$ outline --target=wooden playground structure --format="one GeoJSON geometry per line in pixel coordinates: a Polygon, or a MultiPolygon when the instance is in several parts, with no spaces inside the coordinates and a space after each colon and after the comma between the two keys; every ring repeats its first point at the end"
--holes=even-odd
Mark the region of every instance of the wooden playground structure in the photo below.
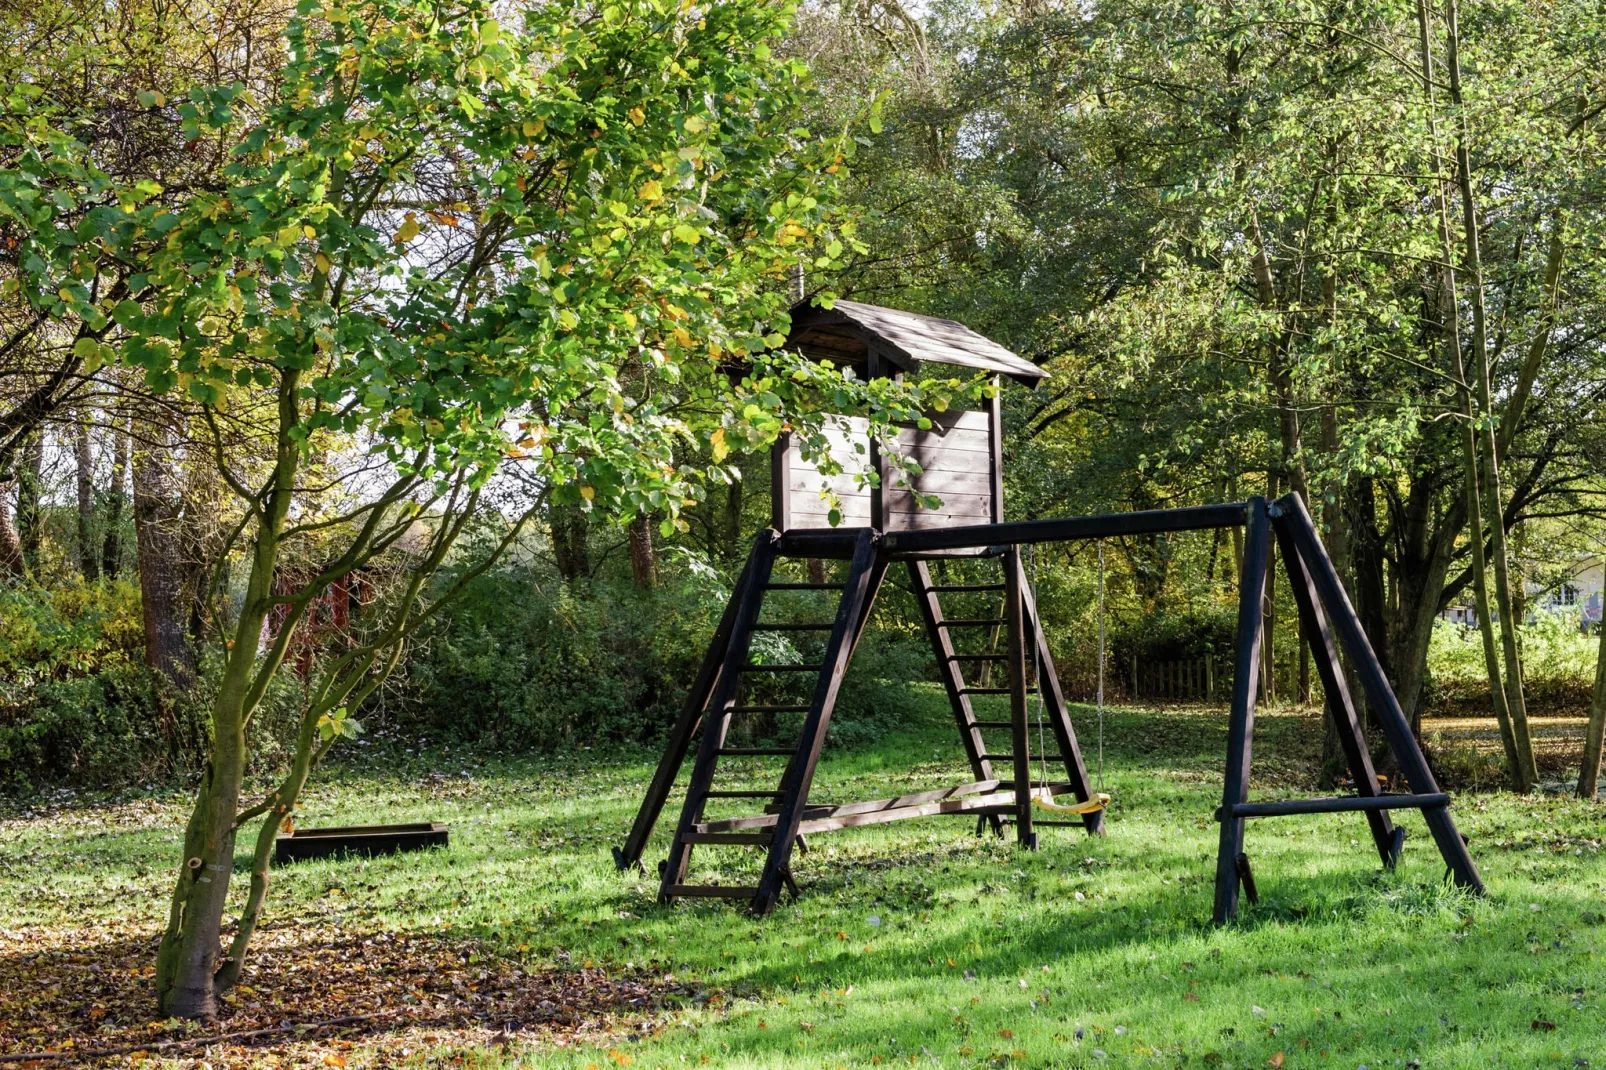
{"type": "MultiPolygon", "coordinates": [[[[1243,841],[1248,818],[1353,811],[1365,814],[1382,864],[1394,866],[1405,832],[1391,823],[1389,810],[1419,809],[1455,883],[1481,893],[1476,867],[1312,522],[1299,497],[1061,519],[1006,521],[1003,514],[1001,412],[997,390],[984,410],[932,415],[932,429],[900,431],[894,450],[921,466],[911,485],[894,485],[878,442],[862,443],[865,462],[883,478],[863,486],[851,474],[825,477],[783,437],[772,453],[772,522],[758,537],[686,699],[630,833],[613,855],[621,870],[637,866],[695,739],[697,747],[682,807],[661,872],[660,898],[707,897],[746,899],[758,915],[772,911],[784,888],[798,894],[789,863],[810,834],[926,816],[965,815],[1000,832],[1008,821],[1022,846],[1036,848],[1038,827],[1073,825],[1101,835],[1104,799],[1091,784],[1023,565],[1022,547],[1034,544],[1244,526],[1245,533],[1223,799],[1213,915],[1219,924],[1236,914],[1240,894],[1257,895],[1243,841]],[[888,573],[901,564],[920,610],[973,779],[950,787],[864,802],[829,804],[810,801],[811,786],[845,673],[888,573]],[[1250,802],[1248,791],[1266,582],[1273,536],[1344,750],[1356,793],[1347,796],[1250,802]],[[755,884],[687,884],[692,851],[698,846],[758,846],[766,859],[755,884]],[[1409,788],[1404,794],[1382,791],[1340,661],[1345,653],[1409,788]],[[737,718],[801,714],[797,742],[791,747],[730,746],[728,736],[737,718]],[[802,623],[766,619],[765,605],[791,591],[815,591],[837,599],[833,619],[802,623]],[[726,757],[784,759],[772,789],[720,789],[716,783],[726,757]],[[777,663],[752,660],[756,635],[823,636],[817,660],[777,663]],[[1000,574],[995,582],[952,584],[933,580],[932,561],[956,556],[996,562],[1000,574]],[[780,579],[778,563],[821,559],[844,562],[841,579],[780,579]],[[810,698],[788,703],[755,700],[767,680],[813,680],[810,698]],[[986,615],[949,616],[943,603],[998,595],[1002,606],[986,615]],[[732,799],[764,804],[756,815],[707,819],[709,801],[732,799]],[[1008,696],[1008,720],[978,719],[972,696],[1008,696]],[[1035,697],[1056,749],[1034,754],[1030,705],[1035,697]],[[1003,636],[996,649],[972,652],[961,638],[987,629],[1003,636]],[[822,483],[835,490],[842,523],[829,527],[822,483]],[[940,496],[940,508],[921,509],[915,493],[940,496]],[[1033,778],[1033,761],[1056,772],[1033,778]],[[992,682],[1001,663],[1006,684],[992,682]]],[[[788,346],[854,368],[862,378],[899,377],[927,362],[967,367],[1034,386],[1047,376],[1040,368],[955,322],[840,300],[831,308],[795,307],[788,346]]],[[[841,446],[866,433],[865,421],[831,417],[841,446]]]]}

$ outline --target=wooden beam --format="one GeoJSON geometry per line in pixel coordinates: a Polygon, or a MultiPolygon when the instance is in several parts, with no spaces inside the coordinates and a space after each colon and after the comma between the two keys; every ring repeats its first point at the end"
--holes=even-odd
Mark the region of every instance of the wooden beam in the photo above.
{"type": "MultiPolygon", "coordinates": [[[[1357,795],[1365,797],[1379,796],[1381,792],[1363,729],[1345,680],[1339,654],[1320,606],[1319,597],[1286,524],[1274,520],[1273,525],[1298,612],[1301,630],[1321,681],[1357,795]]],[[[1367,810],[1366,814],[1373,839],[1384,867],[1392,868],[1396,861],[1396,839],[1392,822],[1382,810],[1367,810]]]]}
{"type": "Polygon", "coordinates": [[[1032,827],[1030,732],[1027,723],[1028,713],[1026,655],[1027,642],[1025,616],[1024,573],[1018,547],[1011,547],[1004,557],[1005,580],[1006,660],[1012,727],[1012,766],[1016,785],[1015,812],[1017,842],[1030,849],[1035,849],[1038,841],[1032,827]]]}
{"type": "MultiPolygon", "coordinates": [[[[1363,796],[1359,795],[1321,798],[1236,803],[1231,809],[1230,817],[1243,818],[1359,812],[1375,813],[1396,809],[1426,809],[1449,806],[1449,795],[1442,793],[1420,795],[1410,794],[1363,796]]],[[[1225,814],[1218,809],[1217,819],[1222,820],[1225,814]]]]}
{"type": "Polygon", "coordinates": [[[1244,503],[1108,514],[1095,516],[958,526],[942,529],[887,533],[884,539],[884,551],[894,554],[920,553],[963,548],[986,548],[1044,542],[1071,541],[1236,526],[1245,522],[1248,506],[1244,503]]]}

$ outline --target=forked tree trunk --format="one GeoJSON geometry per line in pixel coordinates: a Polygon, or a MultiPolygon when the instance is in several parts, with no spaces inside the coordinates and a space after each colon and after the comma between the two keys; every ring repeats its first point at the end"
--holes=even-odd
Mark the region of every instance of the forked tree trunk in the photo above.
{"type": "Polygon", "coordinates": [[[573,582],[591,574],[587,540],[589,524],[585,513],[574,505],[554,505],[550,507],[549,524],[555,562],[560,576],[564,581],[573,582]]]}
{"type": "MultiPolygon", "coordinates": [[[[250,552],[248,581],[212,708],[213,739],[184,840],[184,854],[172,899],[169,920],[157,953],[156,990],[161,1014],[188,1019],[211,1019],[217,1015],[222,925],[232,872],[237,816],[245,767],[247,720],[277,665],[259,663],[259,637],[273,602],[273,585],[284,526],[294,492],[299,460],[297,440],[299,372],[283,372],[278,396],[279,426],[273,481],[262,503],[250,552]]],[[[274,644],[281,658],[284,647],[274,644]]]]}

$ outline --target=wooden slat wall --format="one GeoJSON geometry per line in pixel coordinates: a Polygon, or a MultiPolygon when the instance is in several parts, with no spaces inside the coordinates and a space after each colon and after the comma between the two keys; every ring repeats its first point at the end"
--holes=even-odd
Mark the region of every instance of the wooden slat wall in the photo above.
{"type": "MultiPolygon", "coordinates": [[[[895,451],[886,451],[885,524],[886,530],[911,530],[990,522],[993,518],[992,460],[987,411],[964,411],[934,415],[932,430],[905,429],[898,435],[895,451]],[[936,509],[919,509],[912,491],[897,472],[895,454],[918,463],[922,471],[908,480],[917,491],[942,497],[942,505],[936,509]]],[[[819,495],[828,486],[841,498],[842,526],[865,526],[871,523],[871,493],[857,485],[853,473],[866,470],[867,457],[852,450],[855,443],[863,444],[869,422],[861,418],[835,417],[827,433],[832,442],[832,455],[847,471],[838,476],[823,477],[815,464],[803,460],[794,444],[788,452],[786,470],[790,478],[790,528],[828,528],[830,503],[819,495]]]]}

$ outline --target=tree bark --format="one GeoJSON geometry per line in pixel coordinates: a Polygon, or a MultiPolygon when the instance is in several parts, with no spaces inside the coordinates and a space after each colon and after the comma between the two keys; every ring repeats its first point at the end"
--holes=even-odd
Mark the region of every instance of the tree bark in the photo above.
{"type": "Polygon", "coordinates": [[[587,539],[589,524],[585,513],[576,506],[555,504],[550,508],[549,525],[556,566],[560,576],[565,582],[573,582],[590,575],[590,566],[587,539]]]}
{"type": "Polygon", "coordinates": [[[116,579],[122,570],[122,526],[126,497],[130,459],[130,436],[121,417],[114,415],[110,428],[113,439],[113,460],[105,519],[105,531],[101,549],[101,573],[109,579],[116,579]]]}
{"type": "Polygon", "coordinates": [[[5,484],[0,484],[0,578],[15,579],[22,577],[25,572],[25,567],[20,536],[15,523],[10,497],[11,487],[5,484]]]}
{"type": "Polygon", "coordinates": [[[175,433],[165,414],[159,414],[142,423],[142,441],[133,453],[133,505],[147,664],[180,692],[194,684],[196,662],[186,631],[186,579],[189,571],[180,530],[184,503],[181,482],[173,455],[175,433]]]}
{"type": "Polygon", "coordinates": [[[631,567],[634,585],[640,590],[652,590],[657,584],[655,557],[650,518],[642,516],[631,520],[627,529],[631,567]]]}
{"type": "Polygon", "coordinates": [[[18,502],[16,514],[16,524],[19,532],[21,555],[25,570],[37,569],[39,551],[43,543],[44,518],[41,505],[43,470],[43,429],[33,432],[19,451],[18,488],[18,502]]]}
{"type": "Polygon", "coordinates": [[[1464,99],[1461,92],[1457,0],[1446,0],[1447,69],[1451,102],[1460,114],[1461,127],[1455,142],[1456,178],[1461,197],[1464,259],[1472,299],[1475,384],[1486,425],[1481,436],[1484,485],[1483,502],[1490,540],[1489,553],[1494,565],[1495,591],[1505,672],[1504,690],[1514,740],[1517,763],[1513,779],[1517,791],[1531,791],[1538,781],[1525,705],[1520,656],[1516,641],[1516,625],[1511,593],[1499,463],[1492,420],[1494,415],[1490,377],[1484,287],[1479,241],[1478,208],[1473,185],[1464,99]]]}
{"type": "Polygon", "coordinates": [[[1597,667],[1589,719],[1586,730],[1584,754],[1576,794],[1586,800],[1596,800],[1603,747],[1603,742],[1606,738],[1606,619],[1598,627],[1599,637],[1597,667]]]}
{"type": "Polygon", "coordinates": [[[74,426],[74,443],[76,478],[77,520],[77,547],[80,570],[85,579],[93,582],[99,578],[101,561],[99,549],[95,544],[94,533],[96,514],[94,488],[94,463],[91,442],[92,419],[90,411],[83,410],[74,426]]]}

